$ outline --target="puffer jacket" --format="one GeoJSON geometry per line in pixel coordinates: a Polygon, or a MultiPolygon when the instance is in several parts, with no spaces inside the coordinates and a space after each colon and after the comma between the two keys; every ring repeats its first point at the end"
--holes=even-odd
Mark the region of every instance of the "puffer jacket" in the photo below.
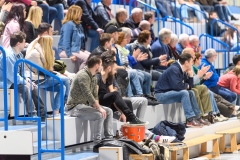
{"type": "Polygon", "coordinates": [[[112,10],[101,2],[99,2],[99,4],[95,7],[94,11],[96,15],[96,21],[98,25],[100,28],[104,28],[105,26],[111,19],[107,11],[107,10],[111,11],[112,10]]]}

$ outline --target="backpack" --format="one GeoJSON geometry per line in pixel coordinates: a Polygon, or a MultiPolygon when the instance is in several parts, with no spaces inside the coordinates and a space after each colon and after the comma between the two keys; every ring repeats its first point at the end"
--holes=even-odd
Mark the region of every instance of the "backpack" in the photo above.
{"type": "Polygon", "coordinates": [[[118,84],[120,88],[122,95],[122,96],[126,96],[126,90],[129,83],[128,72],[124,69],[118,69],[115,77],[118,84]]]}
{"type": "Polygon", "coordinates": [[[66,70],[66,66],[67,67],[65,63],[63,61],[59,60],[55,60],[54,65],[54,67],[53,67],[55,71],[60,72],[58,73],[64,74],[66,70]]]}

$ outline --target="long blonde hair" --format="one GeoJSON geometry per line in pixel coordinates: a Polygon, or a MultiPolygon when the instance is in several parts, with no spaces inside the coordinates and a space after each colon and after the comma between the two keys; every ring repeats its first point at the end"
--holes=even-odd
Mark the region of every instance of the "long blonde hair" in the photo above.
{"type": "Polygon", "coordinates": [[[72,5],[68,10],[68,11],[65,17],[62,22],[62,24],[64,24],[68,22],[68,21],[72,21],[76,24],[80,24],[81,20],[80,22],[80,16],[82,15],[82,11],[81,7],[80,7],[76,5],[72,5]]]}
{"type": "Polygon", "coordinates": [[[38,28],[42,20],[43,12],[41,8],[37,6],[32,6],[29,11],[27,19],[24,21],[28,21],[32,23],[33,24],[34,28],[38,28]]]}

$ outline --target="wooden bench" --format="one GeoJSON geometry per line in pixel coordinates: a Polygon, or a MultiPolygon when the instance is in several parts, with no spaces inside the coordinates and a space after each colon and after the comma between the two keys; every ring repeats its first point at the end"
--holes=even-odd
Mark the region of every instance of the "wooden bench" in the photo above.
{"type": "Polygon", "coordinates": [[[140,155],[136,154],[131,154],[129,155],[132,159],[133,160],[146,160],[144,159],[148,158],[148,160],[154,160],[154,155],[152,154],[144,154],[140,155]]]}
{"type": "Polygon", "coordinates": [[[171,160],[177,160],[177,151],[179,150],[183,150],[183,160],[188,160],[189,158],[189,148],[193,146],[200,145],[201,145],[200,157],[207,157],[208,159],[212,158],[216,158],[220,156],[219,149],[218,138],[221,138],[222,136],[223,135],[215,134],[206,134],[208,135],[204,135],[200,137],[199,137],[184,141],[185,145],[174,145],[174,143],[170,145],[167,147],[171,153],[171,160]],[[208,141],[212,141],[213,142],[212,147],[212,152],[208,153],[207,152],[207,143],[208,141]]]}
{"type": "Polygon", "coordinates": [[[231,153],[240,149],[240,143],[239,145],[237,144],[236,133],[240,133],[240,127],[235,128],[231,129],[230,129],[218,132],[215,133],[218,134],[223,135],[220,139],[220,151],[221,153],[226,152],[231,152],[231,153]],[[226,135],[230,134],[228,135],[230,135],[230,144],[231,142],[230,148],[225,146],[225,141],[226,135]]]}

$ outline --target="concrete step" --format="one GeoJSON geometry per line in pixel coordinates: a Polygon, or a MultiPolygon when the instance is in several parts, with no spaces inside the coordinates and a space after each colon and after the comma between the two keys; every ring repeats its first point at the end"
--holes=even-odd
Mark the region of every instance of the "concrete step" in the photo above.
{"type": "MultiPolygon", "coordinates": [[[[43,140],[41,142],[42,149],[59,149],[61,144],[60,145],[60,141],[53,141],[47,140],[49,141],[43,140]]],[[[38,142],[37,141],[33,143],[34,154],[37,153],[38,153],[38,142]]]]}

